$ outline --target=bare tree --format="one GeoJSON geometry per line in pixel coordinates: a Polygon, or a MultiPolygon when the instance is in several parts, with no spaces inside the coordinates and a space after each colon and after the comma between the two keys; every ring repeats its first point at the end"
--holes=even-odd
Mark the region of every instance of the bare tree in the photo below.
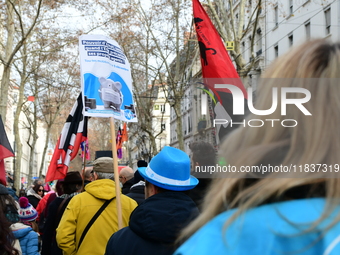
{"type": "Polygon", "coordinates": [[[222,0],[216,0],[212,2],[208,0],[208,7],[213,21],[215,21],[216,27],[222,38],[225,44],[230,41],[234,42],[234,50],[229,51],[236,65],[238,73],[242,77],[246,77],[249,72],[253,69],[256,62],[256,57],[254,51],[256,32],[258,28],[260,15],[262,10],[262,0],[252,1],[240,0],[236,5],[232,0],[228,0],[225,2],[222,0]],[[250,46],[251,57],[250,62],[246,61],[242,55],[242,41],[247,37],[251,39],[250,46]],[[223,11],[227,9],[227,16],[223,11]],[[234,13],[236,9],[238,13],[234,13]]]}
{"type": "Polygon", "coordinates": [[[30,35],[33,29],[37,24],[41,9],[42,5],[42,0],[36,1],[26,1],[6,0],[6,29],[7,35],[6,44],[2,43],[2,45],[5,50],[4,54],[0,54],[0,60],[3,64],[3,68],[0,91],[0,113],[3,117],[5,123],[6,119],[7,107],[9,86],[10,78],[11,66],[17,53],[24,44],[30,35]],[[29,13],[23,13],[21,6],[30,7],[26,9],[29,13]],[[28,20],[27,17],[34,17],[28,20]],[[16,39],[17,34],[18,38],[16,39]],[[25,18],[25,22],[23,21],[25,18]],[[30,22],[26,21],[30,20],[30,22]]]}

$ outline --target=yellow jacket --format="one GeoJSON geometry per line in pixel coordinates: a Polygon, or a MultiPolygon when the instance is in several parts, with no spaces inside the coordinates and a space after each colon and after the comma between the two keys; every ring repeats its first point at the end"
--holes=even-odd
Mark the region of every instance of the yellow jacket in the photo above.
{"type": "MultiPolygon", "coordinates": [[[[115,182],[108,179],[100,179],[92,182],[86,185],[84,192],[73,197],[69,203],[62,217],[57,229],[56,239],[59,247],[63,250],[63,255],[72,255],[76,254],[83,255],[100,255],[104,254],[107,243],[112,234],[118,231],[118,224],[116,202],[116,198],[107,206],[88,231],[78,251],[78,244],[83,231],[89,222],[105,201],[103,200],[108,200],[116,196],[115,191],[115,182]]],[[[131,213],[137,205],[135,201],[124,195],[121,195],[122,213],[122,217],[123,227],[128,226],[129,218],[131,213]]]]}

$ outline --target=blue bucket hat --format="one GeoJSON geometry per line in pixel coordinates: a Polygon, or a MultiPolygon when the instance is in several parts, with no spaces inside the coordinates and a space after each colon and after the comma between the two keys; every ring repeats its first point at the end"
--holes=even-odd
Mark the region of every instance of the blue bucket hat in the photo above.
{"type": "Polygon", "coordinates": [[[169,146],[165,146],[151,161],[147,167],[139,167],[138,170],[144,179],[153,184],[157,186],[168,190],[181,191],[189,190],[194,188],[198,183],[198,179],[190,175],[190,160],[187,154],[180,150],[169,146]]]}

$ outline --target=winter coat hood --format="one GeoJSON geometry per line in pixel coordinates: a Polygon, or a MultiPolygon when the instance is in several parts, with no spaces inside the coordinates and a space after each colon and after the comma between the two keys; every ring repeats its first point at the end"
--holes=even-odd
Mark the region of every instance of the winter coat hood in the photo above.
{"type": "Polygon", "coordinates": [[[86,185],[85,189],[88,193],[97,198],[100,199],[108,200],[116,196],[115,191],[115,183],[113,180],[107,179],[102,179],[94,181],[86,185]],[[113,188],[112,186],[113,184],[113,188]]]}
{"type": "Polygon", "coordinates": [[[139,193],[144,194],[145,182],[143,181],[141,181],[131,186],[130,191],[129,193],[133,192],[134,193],[139,193]]]}
{"type": "Polygon", "coordinates": [[[194,202],[185,193],[169,191],[167,192],[159,193],[152,196],[145,200],[144,203],[140,204],[131,215],[129,225],[132,231],[142,237],[151,241],[166,243],[173,243],[177,237],[180,230],[189,223],[190,220],[197,216],[198,210],[194,202]]]}
{"type": "Polygon", "coordinates": [[[39,200],[43,198],[42,197],[36,193],[33,189],[34,188],[30,188],[27,192],[27,196],[33,196],[39,199],[39,200]]]}
{"type": "Polygon", "coordinates": [[[11,229],[15,237],[15,238],[20,239],[28,234],[32,229],[31,227],[26,225],[22,223],[15,223],[11,225],[11,229]]]}

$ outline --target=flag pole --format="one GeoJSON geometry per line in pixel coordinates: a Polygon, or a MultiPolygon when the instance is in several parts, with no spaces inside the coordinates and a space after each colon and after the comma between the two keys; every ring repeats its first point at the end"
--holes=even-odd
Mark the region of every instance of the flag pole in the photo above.
{"type": "MultiPolygon", "coordinates": [[[[86,151],[87,147],[86,142],[83,143],[85,143],[84,147],[84,151],[83,156],[84,157],[83,160],[83,166],[82,173],[83,183],[85,180],[85,176],[86,160],[86,151]]],[[[84,190],[84,185],[83,188],[84,190]]]]}
{"type": "Polygon", "coordinates": [[[121,192],[119,182],[118,163],[117,153],[116,144],[116,138],[114,122],[114,117],[110,117],[111,136],[112,138],[112,151],[114,171],[114,176],[116,192],[117,215],[118,217],[118,229],[120,229],[123,227],[122,224],[122,217],[121,198],[121,192]]]}

